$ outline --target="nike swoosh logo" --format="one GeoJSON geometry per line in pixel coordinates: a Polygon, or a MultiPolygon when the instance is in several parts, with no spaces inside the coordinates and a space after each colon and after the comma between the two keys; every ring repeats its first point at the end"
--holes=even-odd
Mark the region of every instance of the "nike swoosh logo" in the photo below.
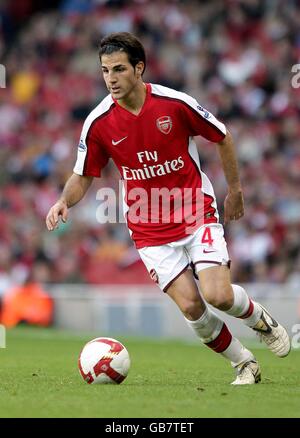
{"type": "Polygon", "coordinates": [[[254,328],[252,329],[261,333],[271,333],[272,330],[271,327],[275,327],[274,328],[278,327],[278,324],[276,320],[268,313],[264,307],[260,305],[263,310],[261,317],[261,319],[257,322],[261,322],[264,324],[259,328],[252,327],[254,328]],[[271,322],[268,322],[265,317],[264,314],[264,313],[270,318],[271,322]]]}
{"type": "Polygon", "coordinates": [[[278,327],[278,324],[276,320],[274,320],[274,318],[266,311],[267,310],[263,308],[265,312],[269,317],[270,318],[272,323],[270,325],[275,328],[278,327]]]}
{"type": "Polygon", "coordinates": [[[207,250],[205,249],[204,248],[203,253],[212,253],[217,251],[215,250],[207,250]]]}
{"type": "Polygon", "coordinates": [[[127,138],[129,136],[126,136],[121,139],[117,141],[112,140],[112,145],[116,146],[117,145],[127,138]]]}

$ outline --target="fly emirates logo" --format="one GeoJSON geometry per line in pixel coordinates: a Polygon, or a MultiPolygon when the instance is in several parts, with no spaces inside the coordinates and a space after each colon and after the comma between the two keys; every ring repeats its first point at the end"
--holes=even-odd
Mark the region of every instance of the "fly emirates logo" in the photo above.
{"type": "Polygon", "coordinates": [[[158,151],[143,151],[137,153],[138,160],[142,165],[143,167],[132,169],[125,166],[121,166],[122,170],[123,178],[126,180],[143,180],[148,179],[159,176],[163,176],[170,173],[179,171],[180,169],[184,167],[184,161],[181,155],[175,159],[171,160],[167,160],[163,163],[158,163],[158,151]]]}

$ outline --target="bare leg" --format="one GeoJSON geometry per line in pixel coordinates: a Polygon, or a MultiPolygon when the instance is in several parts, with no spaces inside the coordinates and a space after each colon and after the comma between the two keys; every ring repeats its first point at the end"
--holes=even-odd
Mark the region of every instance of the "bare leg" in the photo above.
{"type": "Polygon", "coordinates": [[[225,312],[230,315],[241,319],[245,324],[259,333],[262,339],[267,345],[270,350],[279,357],[285,357],[290,352],[290,341],[287,331],[258,303],[251,300],[244,289],[240,286],[231,284],[230,276],[230,272],[227,266],[215,266],[210,268],[204,269],[198,272],[200,287],[206,301],[215,307],[225,312]]]}
{"type": "MultiPolygon", "coordinates": [[[[238,367],[242,364],[247,364],[247,369],[248,373],[247,378],[243,383],[253,384],[260,380],[260,372],[259,367],[251,352],[242,346],[239,340],[233,337],[226,325],[214,312],[209,309],[200,294],[191,272],[187,270],[167,288],[167,294],[174,300],[185,317],[187,323],[204,344],[231,361],[232,366],[238,367]],[[249,368],[255,366],[254,372],[249,368]]],[[[235,384],[241,384],[240,380],[235,384]]]]}

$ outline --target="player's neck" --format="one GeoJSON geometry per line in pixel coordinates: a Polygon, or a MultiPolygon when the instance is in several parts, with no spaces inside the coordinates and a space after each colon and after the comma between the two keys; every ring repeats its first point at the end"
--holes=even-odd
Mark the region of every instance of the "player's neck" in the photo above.
{"type": "Polygon", "coordinates": [[[136,115],[138,115],[140,112],[142,108],[146,98],[147,90],[145,83],[144,84],[142,81],[137,83],[136,87],[131,91],[131,93],[122,99],[118,100],[118,104],[122,107],[136,115]]]}

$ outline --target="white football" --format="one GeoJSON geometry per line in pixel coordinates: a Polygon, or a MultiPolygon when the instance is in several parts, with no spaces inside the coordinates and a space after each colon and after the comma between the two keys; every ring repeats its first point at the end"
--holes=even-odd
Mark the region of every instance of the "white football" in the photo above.
{"type": "Polygon", "coordinates": [[[129,371],[130,365],[130,359],[129,354],[124,345],[117,340],[110,338],[99,337],[88,342],[83,348],[79,356],[78,363],[79,370],[82,377],[88,384],[98,384],[115,383],[120,384],[126,377],[129,371]]]}

